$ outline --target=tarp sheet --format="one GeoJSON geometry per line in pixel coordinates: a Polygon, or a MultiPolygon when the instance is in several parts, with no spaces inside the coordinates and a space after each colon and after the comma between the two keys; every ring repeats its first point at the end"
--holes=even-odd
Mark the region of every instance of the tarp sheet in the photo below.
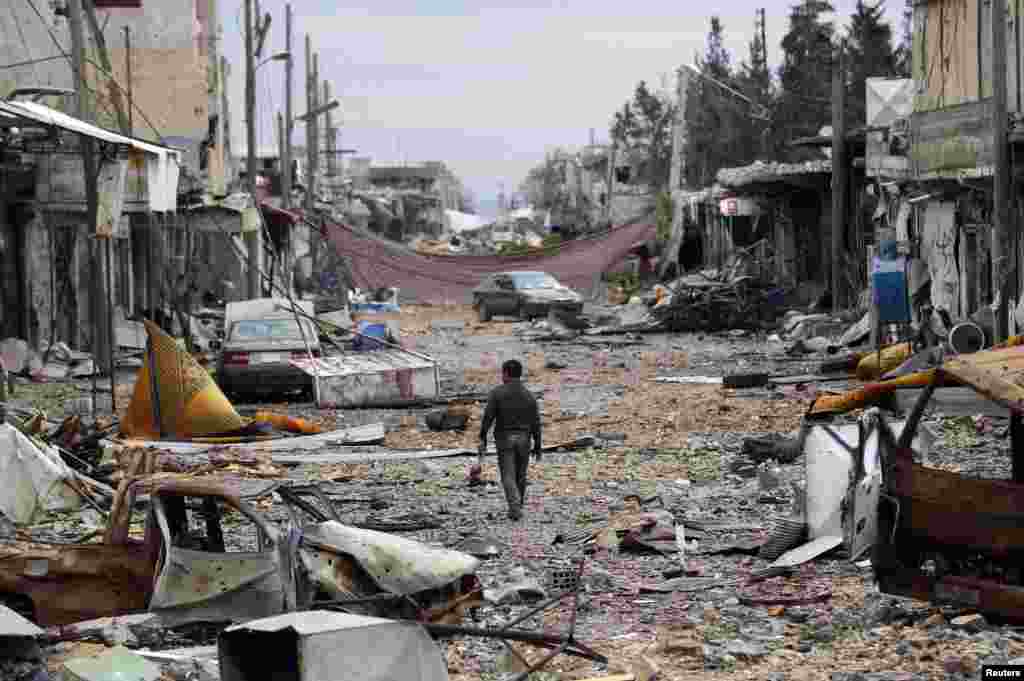
{"type": "Polygon", "coordinates": [[[39,446],[10,424],[0,424],[0,480],[4,481],[3,492],[0,496],[0,512],[14,523],[23,525],[30,524],[49,511],[65,511],[79,509],[84,502],[71,483],[75,475],[61,458],[57,450],[39,446]]]}
{"type": "Polygon", "coordinates": [[[593,238],[573,240],[562,244],[557,254],[537,257],[462,256],[420,255],[401,245],[372,235],[362,234],[350,227],[337,224],[328,224],[325,229],[328,237],[338,254],[349,258],[354,287],[373,289],[380,287],[398,287],[418,302],[435,304],[470,302],[472,289],[488,274],[513,270],[545,271],[584,295],[596,295],[600,274],[625,257],[640,243],[656,238],[656,226],[648,224],[637,224],[620,227],[593,238]]]}

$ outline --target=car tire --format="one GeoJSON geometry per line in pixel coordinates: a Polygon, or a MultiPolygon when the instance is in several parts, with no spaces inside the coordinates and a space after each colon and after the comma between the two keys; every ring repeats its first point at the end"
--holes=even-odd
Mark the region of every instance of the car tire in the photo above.
{"type": "Polygon", "coordinates": [[[477,306],[478,318],[480,322],[489,322],[492,317],[491,313],[486,304],[483,300],[479,300],[477,306]]]}

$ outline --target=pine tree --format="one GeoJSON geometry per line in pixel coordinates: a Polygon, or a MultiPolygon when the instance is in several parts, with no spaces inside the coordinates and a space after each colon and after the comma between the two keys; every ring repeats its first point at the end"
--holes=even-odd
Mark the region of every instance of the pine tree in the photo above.
{"type": "Polygon", "coordinates": [[[749,106],[729,90],[740,87],[731,67],[731,56],[724,46],[724,27],[718,17],[711,17],[704,56],[697,62],[701,76],[692,80],[687,100],[686,122],[688,127],[687,166],[687,183],[693,186],[705,186],[713,182],[717,171],[723,167],[741,165],[750,161],[753,148],[748,144],[749,106]]]}
{"type": "Polygon", "coordinates": [[[743,146],[754,151],[753,155],[757,157],[765,156],[766,149],[762,135],[768,132],[768,122],[762,120],[764,112],[770,112],[773,106],[773,86],[771,70],[768,64],[759,26],[756,27],[754,38],[749,44],[749,59],[741,63],[736,81],[739,90],[755,103],[750,107],[750,115],[744,127],[743,146]]]}
{"type": "Polygon", "coordinates": [[[766,107],[770,106],[772,91],[772,77],[770,69],[765,59],[765,51],[761,41],[760,32],[756,32],[754,38],[749,44],[749,59],[741,63],[737,80],[744,94],[761,106],[766,107]]]}
{"type": "Polygon", "coordinates": [[[611,138],[624,153],[638,152],[644,159],[639,180],[660,188],[668,184],[671,164],[672,138],[672,127],[674,118],[675,104],[666,97],[651,92],[644,81],[640,81],[635,89],[633,98],[625,103],[622,110],[615,113],[610,131],[611,138]]]}
{"type": "Polygon", "coordinates": [[[847,122],[851,127],[866,125],[866,79],[870,77],[892,78],[897,76],[897,58],[893,48],[891,27],[884,17],[884,9],[882,0],[873,5],[868,5],[862,0],[858,0],[848,31],[849,42],[848,63],[850,74],[850,86],[847,96],[847,122]]]}
{"type": "Polygon", "coordinates": [[[832,23],[823,20],[821,15],[833,12],[833,6],[826,0],[803,0],[791,8],[789,29],[782,41],[783,63],[780,69],[780,93],[773,124],[773,141],[778,154],[791,155],[785,144],[797,137],[816,135],[822,126],[830,124],[831,110],[830,101],[834,27],[832,23]]]}
{"type": "Polygon", "coordinates": [[[700,63],[702,72],[720,81],[728,81],[731,77],[731,57],[728,51],[724,46],[723,38],[724,28],[719,17],[713,15],[710,20],[710,27],[706,42],[705,54],[700,63]]]}
{"type": "Polygon", "coordinates": [[[897,72],[900,78],[912,78],[913,34],[913,4],[914,0],[905,0],[905,5],[902,20],[902,33],[901,40],[896,52],[897,66],[897,72]]]}

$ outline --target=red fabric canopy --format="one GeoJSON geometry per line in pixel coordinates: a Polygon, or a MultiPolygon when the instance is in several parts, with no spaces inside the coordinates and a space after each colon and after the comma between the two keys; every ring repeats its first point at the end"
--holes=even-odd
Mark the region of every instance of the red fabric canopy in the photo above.
{"type": "Polygon", "coordinates": [[[657,233],[654,225],[638,224],[621,227],[592,238],[572,240],[562,244],[557,254],[549,256],[512,257],[502,256],[439,256],[418,254],[403,246],[372,235],[362,234],[347,226],[329,223],[326,227],[326,235],[338,254],[348,257],[355,286],[360,288],[399,287],[403,298],[429,304],[462,303],[471,301],[471,291],[486,275],[498,272],[519,270],[547,272],[584,295],[595,293],[594,288],[600,274],[625,257],[641,242],[653,239],[657,233]]]}

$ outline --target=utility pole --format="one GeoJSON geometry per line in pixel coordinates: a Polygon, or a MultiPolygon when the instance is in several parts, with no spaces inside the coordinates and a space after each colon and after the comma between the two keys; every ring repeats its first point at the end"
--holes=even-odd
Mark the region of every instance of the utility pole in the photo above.
{"type": "MultiPolygon", "coordinates": [[[[253,28],[253,0],[245,0],[244,5],[245,35],[246,105],[247,153],[247,181],[248,191],[258,211],[257,188],[255,97],[255,78],[253,28]]],[[[248,255],[248,295],[250,299],[260,297],[261,236],[262,229],[245,232],[245,239],[248,255]]]]}
{"type": "Polygon", "coordinates": [[[282,155],[282,205],[285,210],[290,208],[292,181],[292,172],[291,147],[293,119],[292,104],[292,80],[293,76],[292,35],[292,9],[289,3],[285,9],[286,53],[289,55],[285,65],[285,104],[282,155]]]}
{"type": "Polygon", "coordinates": [[[833,71],[832,94],[832,152],[831,156],[832,176],[831,276],[832,310],[842,309],[845,293],[842,288],[841,280],[843,269],[842,257],[843,253],[843,244],[846,228],[847,188],[847,164],[845,142],[845,111],[846,107],[845,66],[845,55],[846,47],[845,41],[840,44],[833,71]]]}
{"type": "MultiPolygon", "coordinates": [[[[103,370],[112,372],[113,368],[110,364],[110,327],[105,303],[107,299],[105,283],[110,283],[103,268],[102,245],[99,240],[94,239],[91,251],[91,263],[93,291],[91,308],[93,327],[93,352],[95,365],[103,370]]],[[[83,0],[69,0],[67,7],[72,47],[72,64],[76,95],[76,114],[81,120],[88,121],[92,119],[88,100],[84,66],[85,54],[83,15],[83,0]]],[[[89,231],[95,238],[97,231],[98,195],[98,174],[93,139],[81,134],[80,141],[83,163],[86,203],[86,222],[89,231]]]]}
{"type": "Polygon", "coordinates": [[[759,11],[760,15],[760,24],[761,42],[763,65],[766,70],[768,67],[768,58],[766,34],[765,8],[761,8],[759,11]]]}
{"type": "MultiPolygon", "coordinates": [[[[312,196],[313,174],[313,160],[315,156],[315,120],[306,120],[306,186],[305,205],[308,216],[311,220],[314,202],[312,196]]],[[[315,93],[316,87],[313,78],[313,62],[310,36],[307,33],[305,41],[306,81],[306,111],[311,113],[315,108],[315,93]]],[[[312,248],[312,234],[309,247],[312,248]]]]}
{"type": "MultiPolygon", "coordinates": [[[[1011,190],[1010,164],[1008,144],[1006,21],[1006,0],[991,0],[993,58],[992,63],[992,122],[994,146],[994,179],[993,206],[994,230],[992,246],[995,342],[1005,341],[1009,334],[1008,299],[1011,292],[1011,264],[1015,232],[1013,221],[1013,194],[1011,190]]],[[[1016,285],[1012,290],[1016,295],[1016,285]]]]}
{"type": "Polygon", "coordinates": [[[127,97],[128,136],[134,136],[133,119],[132,70],[131,65],[131,31],[129,26],[124,26],[125,44],[126,83],[127,93],[127,97]]]}
{"type": "MultiPolygon", "coordinates": [[[[306,121],[307,159],[306,183],[307,187],[306,200],[307,219],[312,222],[316,219],[313,213],[315,204],[314,195],[315,176],[319,151],[319,145],[318,116],[310,116],[306,121]]],[[[318,57],[312,53],[310,36],[306,35],[307,84],[307,112],[313,112],[318,106],[318,57]]],[[[309,229],[309,251],[312,269],[315,269],[317,261],[318,237],[310,224],[309,229]]]]}
{"type": "MultiPolygon", "coordinates": [[[[325,111],[325,145],[327,154],[326,167],[327,175],[332,176],[336,175],[336,168],[337,160],[335,152],[335,130],[333,124],[332,108],[325,111]]],[[[332,101],[329,81],[323,80],[323,103],[327,103],[332,101]]]]}
{"type": "MultiPolygon", "coordinates": [[[[226,57],[221,56],[219,63],[220,79],[221,115],[219,121],[219,128],[221,136],[224,163],[227,164],[231,158],[229,152],[231,145],[230,141],[231,137],[230,125],[229,122],[230,118],[227,83],[228,83],[228,67],[226,57]]],[[[227,193],[227,187],[225,182],[224,192],[227,193]]]]}
{"type": "MultiPolygon", "coordinates": [[[[287,58],[285,65],[285,110],[281,134],[283,139],[281,154],[282,176],[282,205],[285,210],[291,209],[291,195],[293,183],[292,170],[292,134],[293,126],[292,93],[293,67],[294,60],[292,42],[292,9],[289,3],[285,9],[285,39],[287,58]]],[[[282,271],[285,286],[290,296],[294,286],[294,230],[298,227],[293,225],[287,236],[282,271]]]]}

